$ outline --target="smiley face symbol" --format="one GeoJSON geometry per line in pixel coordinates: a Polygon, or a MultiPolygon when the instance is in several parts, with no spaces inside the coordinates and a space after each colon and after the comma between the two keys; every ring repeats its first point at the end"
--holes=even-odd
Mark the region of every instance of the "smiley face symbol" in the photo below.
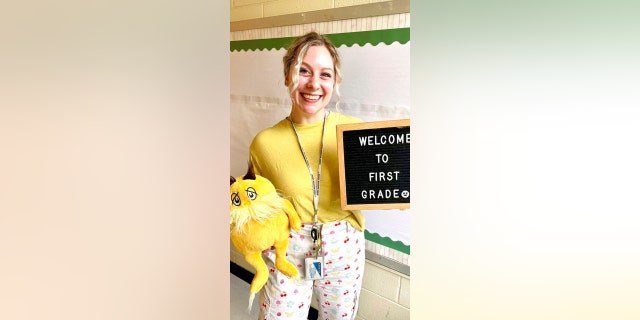
{"type": "Polygon", "coordinates": [[[408,190],[404,190],[401,192],[401,196],[404,198],[408,198],[409,196],[409,192],[408,190]]]}

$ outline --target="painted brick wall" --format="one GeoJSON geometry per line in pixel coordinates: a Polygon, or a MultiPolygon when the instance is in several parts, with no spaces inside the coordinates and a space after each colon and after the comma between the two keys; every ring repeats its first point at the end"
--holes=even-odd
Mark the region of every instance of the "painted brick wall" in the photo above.
{"type": "Polygon", "coordinates": [[[410,277],[383,266],[367,260],[366,262],[362,289],[359,302],[360,306],[356,319],[361,320],[396,320],[410,319],[410,277]]]}
{"type": "Polygon", "coordinates": [[[287,37],[293,37],[301,35],[309,31],[315,31],[326,34],[378,30],[382,30],[400,28],[408,28],[410,25],[410,13],[401,13],[381,16],[349,19],[335,21],[300,24],[295,25],[236,31],[230,32],[230,41],[261,39],[287,37]]]}
{"type": "Polygon", "coordinates": [[[230,21],[237,21],[270,17],[289,14],[337,8],[388,1],[389,0],[230,0],[230,21]]]}

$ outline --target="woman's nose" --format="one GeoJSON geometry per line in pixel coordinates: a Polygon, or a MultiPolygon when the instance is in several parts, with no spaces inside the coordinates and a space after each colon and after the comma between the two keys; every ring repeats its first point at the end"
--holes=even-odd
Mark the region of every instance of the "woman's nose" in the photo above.
{"type": "Polygon", "coordinates": [[[319,80],[315,75],[310,77],[307,83],[307,86],[311,88],[318,88],[319,80]]]}

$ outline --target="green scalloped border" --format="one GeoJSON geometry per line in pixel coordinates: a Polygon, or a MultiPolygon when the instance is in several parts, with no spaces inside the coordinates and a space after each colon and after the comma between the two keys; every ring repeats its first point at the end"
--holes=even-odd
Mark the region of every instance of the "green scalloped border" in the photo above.
{"type": "Polygon", "coordinates": [[[405,244],[400,241],[395,241],[387,237],[382,236],[377,233],[373,233],[365,230],[365,239],[379,244],[398,251],[402,252],[406,254],[410,254],[410,245],[405,244]]]}
{"type": "MultiPolygon", "coordinates": [[[[389,45],[396,41],[403,45],[410,41],[410,28],[399,28],[393,29],[354,32],[345,33],[325,34],[334,44],[337,48],[343,45],[350,47],[356,44],[363,46],[368,43],[375,45],[382,43],[389,45]]],[[[296,38],[292,37],[286,37],[284,38],[275,38],[250,40],[230,41],[230,51],[246,51],[280,49],[285,48],[296,38]]]]}

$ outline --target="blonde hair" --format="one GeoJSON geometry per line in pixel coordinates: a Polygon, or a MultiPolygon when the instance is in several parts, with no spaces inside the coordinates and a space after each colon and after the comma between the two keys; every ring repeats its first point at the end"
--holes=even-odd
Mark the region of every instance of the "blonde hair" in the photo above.
{"type": "Polygon", "coordinates": [[[289,90],[290,96],[296,89],[299,82],[299,72],[302,61],[307,52],[308,48],[312,46],[324,46],[329,52],[332,58],[334,66],[335,78],[333,89],[337,96],[336,107],[337,110],[340,99],[339,85],[340,85],[342,78],[340,70],[340,58],[335,46],[327,37],[316,32],[312,31],[295,39],[292,44],[288,47],[287,51],[283,58],[283,62],[285,83],[289,90]]]}

